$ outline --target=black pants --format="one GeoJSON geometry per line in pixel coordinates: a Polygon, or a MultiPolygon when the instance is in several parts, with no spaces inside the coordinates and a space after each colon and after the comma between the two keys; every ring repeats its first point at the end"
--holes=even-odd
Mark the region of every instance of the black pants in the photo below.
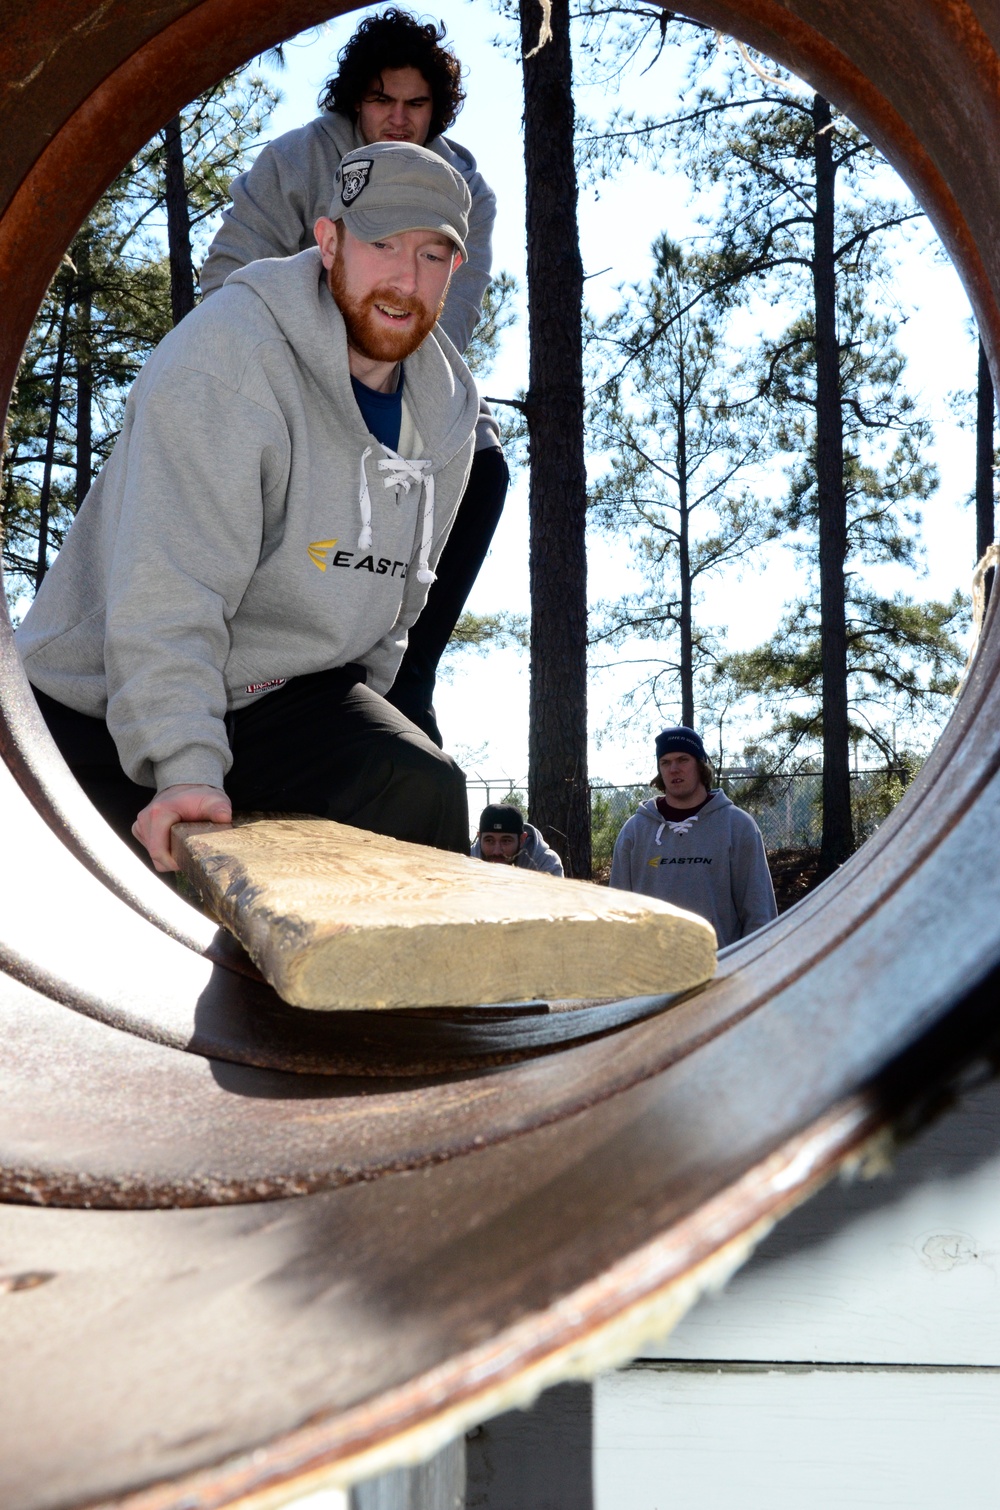
{"type": "MultiPolygon", "coordinates": [[[[226,717],[233,761],[224,786],[236,810],[307,814],[332,819],[396,838],[468,854],[469,832],[465,776],[456,764],[385,700],[365,687],[363,668],[350,666],[296,678],[226,717]]],[[[121,769],[116,747],[104,721],[71,710],[36,689],[35,693],[53,738],[84,791],[116,832],[134,846],[130,829],[139,811],[152,799],[152,790],[133,783],[121,769]]]]}
{"type": "Polygon", "coordinates": [[[464,494],[437,569],[437,579],[430,587],[427,603],[409,634],[407,649],[387,699],[441,748],[443,743],[433,708],[437,664],[458,620],[486,556],[502,512],[509,481],[509,472],[502,451],[496,447],[476,452],[464,494]]]}

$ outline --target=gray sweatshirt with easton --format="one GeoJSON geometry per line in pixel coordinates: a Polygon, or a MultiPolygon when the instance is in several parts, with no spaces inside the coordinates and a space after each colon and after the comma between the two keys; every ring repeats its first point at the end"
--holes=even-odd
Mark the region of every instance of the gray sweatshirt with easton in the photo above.
{"type": "Polygon", "coordinates": [[[399,453],[388,452],[368,431],[351,389],[344,322],[328,289],[317,248],[290,259],[259,262],[235,274],[214,298],[195,309],[155,350],[129,395],[123,428],[16,638],[29,681],[65,705],[108,722],[126,774],[146,787],[195,782],[220,786],[231,761],[224,716],[293,677],[356,662],[366,667],[368,686],[383,693],[391,684],[453,520],[471,462],[478,401],[472,377],[447,337],[435,330],[404,364],[404,416],[399,453]]]}
{"type": "MultiPolygon", "coordinates": [[[[234,179],[230,189],[231,201],[200,272],[202,295],[213,294],[233,271],[257,259],[291,256],[313,245],[315,220],[329,213],[336,171],[344,154],[365,144],[353,122],[339,113],[326,111],[305,125],[281,135],[262,149],[250,170],[234,179]]],[[[478,171],[473,155],[457,142],[440,135],[425,143],[465,180],[472,199],[466,243],[467,258],[453,276],[439,324],[460,353],[467,349],[478,321],[492,266],[492,234],[496,211],[495,195],[478,171]]],[[[500,445],[497,424],[484,404],[477,434],[477,448],[500,445]]]]}
{"type": "Polygon", "coordinates": [[[623,827],[616,842],[609,885],[658,898],[707,918],[715,929],[720,949],[750,934],[778,915],[761,834],[751,816],[735,806],[723,792],[715,791],[706,805],[692,818],[673,824],[663,818],[654,799],[647,800],[623,827]]]}

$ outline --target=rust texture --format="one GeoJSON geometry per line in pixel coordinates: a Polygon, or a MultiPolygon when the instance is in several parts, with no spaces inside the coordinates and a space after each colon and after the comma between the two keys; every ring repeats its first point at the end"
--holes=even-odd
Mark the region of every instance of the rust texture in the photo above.
{"type": "MultiPolygon", "coordinates": [[[[705,1264],[734,1263],[763,1224],[780,1216],[885,1127],[911,1127],[940,1108],[970,1061],[994,1062],[1000,957],[1000,658],[995,595],[984,642],[948,729],[903,803],[859,855],[770,929],[724,954],[713,985],[683,1000],[595,1004],[579,1012],[467,1012],[343,1023],[285,1008],[207,923],[145,872],[86,806],[46,737],[18,667],[7,625],[0,625],[0,810],[5,854],[0,912],[0,1200],[6,1203],[0,1273],[0,1373],[14,1382],[0,1424],[6,1502],[28,1510],[124,1504],[131,1510],[206,1510],[388,1465],[421,1432],[422,1449],[546,1383],[625,1357],[695,1293],[705,1264]]],[[[83,215],[130,154],[191,96],[236,63],[334,10],[319,0],[8,0],[0,61],[0,291],[0,400],[5,401],[37,303],[83,215]]],[[[783,60],[867,129],[922,199],[966,283],[995,368],[1000,346],[1000,0],[694,0],[687,10],[783,60]]]]}

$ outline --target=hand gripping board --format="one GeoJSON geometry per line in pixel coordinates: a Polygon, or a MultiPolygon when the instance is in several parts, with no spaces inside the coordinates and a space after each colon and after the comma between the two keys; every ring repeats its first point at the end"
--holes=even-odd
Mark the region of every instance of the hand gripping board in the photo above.
{"type": "Polygon", "coordinates": [[[286,1001],[298,1007],[337,1010],[461,1006],[532,999],[565,999],[681,992],[709,980],[715,971],[715,934],[706,920],[653,899],[479,861],[319,819],[264,818],[226,826],[199,823],[177,824],[172,837],[174,857],[217,918],[239,939],[267,980],[286,1001]]]}

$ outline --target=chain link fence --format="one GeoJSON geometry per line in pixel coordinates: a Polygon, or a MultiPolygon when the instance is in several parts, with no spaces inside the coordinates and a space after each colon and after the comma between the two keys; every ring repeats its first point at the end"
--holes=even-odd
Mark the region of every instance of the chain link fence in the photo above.
{"type": "MultiPolygon", "coordinates": [[[[822,824],[822,773],[802,772],[786,775],[764,775],[743,769],[723,770],[719,783],[731,800],[755,817],[767,850],[819,848],[822,824]]],[[[594,782],[591,787],[592,843],[595,870],[610,865],[614,844],[621,827],[642,801],[658,794],[646,783],[626,787],[594,782]]],[[[852,806],[857,843],[867,839],[898,802],[913,774],[910,769],[886,769],[852,772],[852,806]]],[[[527,816],[527,782],[477,779],[468,781],[470,816],[474,833],[481,809],[490,802],[511,803],[527,816]]]]}

